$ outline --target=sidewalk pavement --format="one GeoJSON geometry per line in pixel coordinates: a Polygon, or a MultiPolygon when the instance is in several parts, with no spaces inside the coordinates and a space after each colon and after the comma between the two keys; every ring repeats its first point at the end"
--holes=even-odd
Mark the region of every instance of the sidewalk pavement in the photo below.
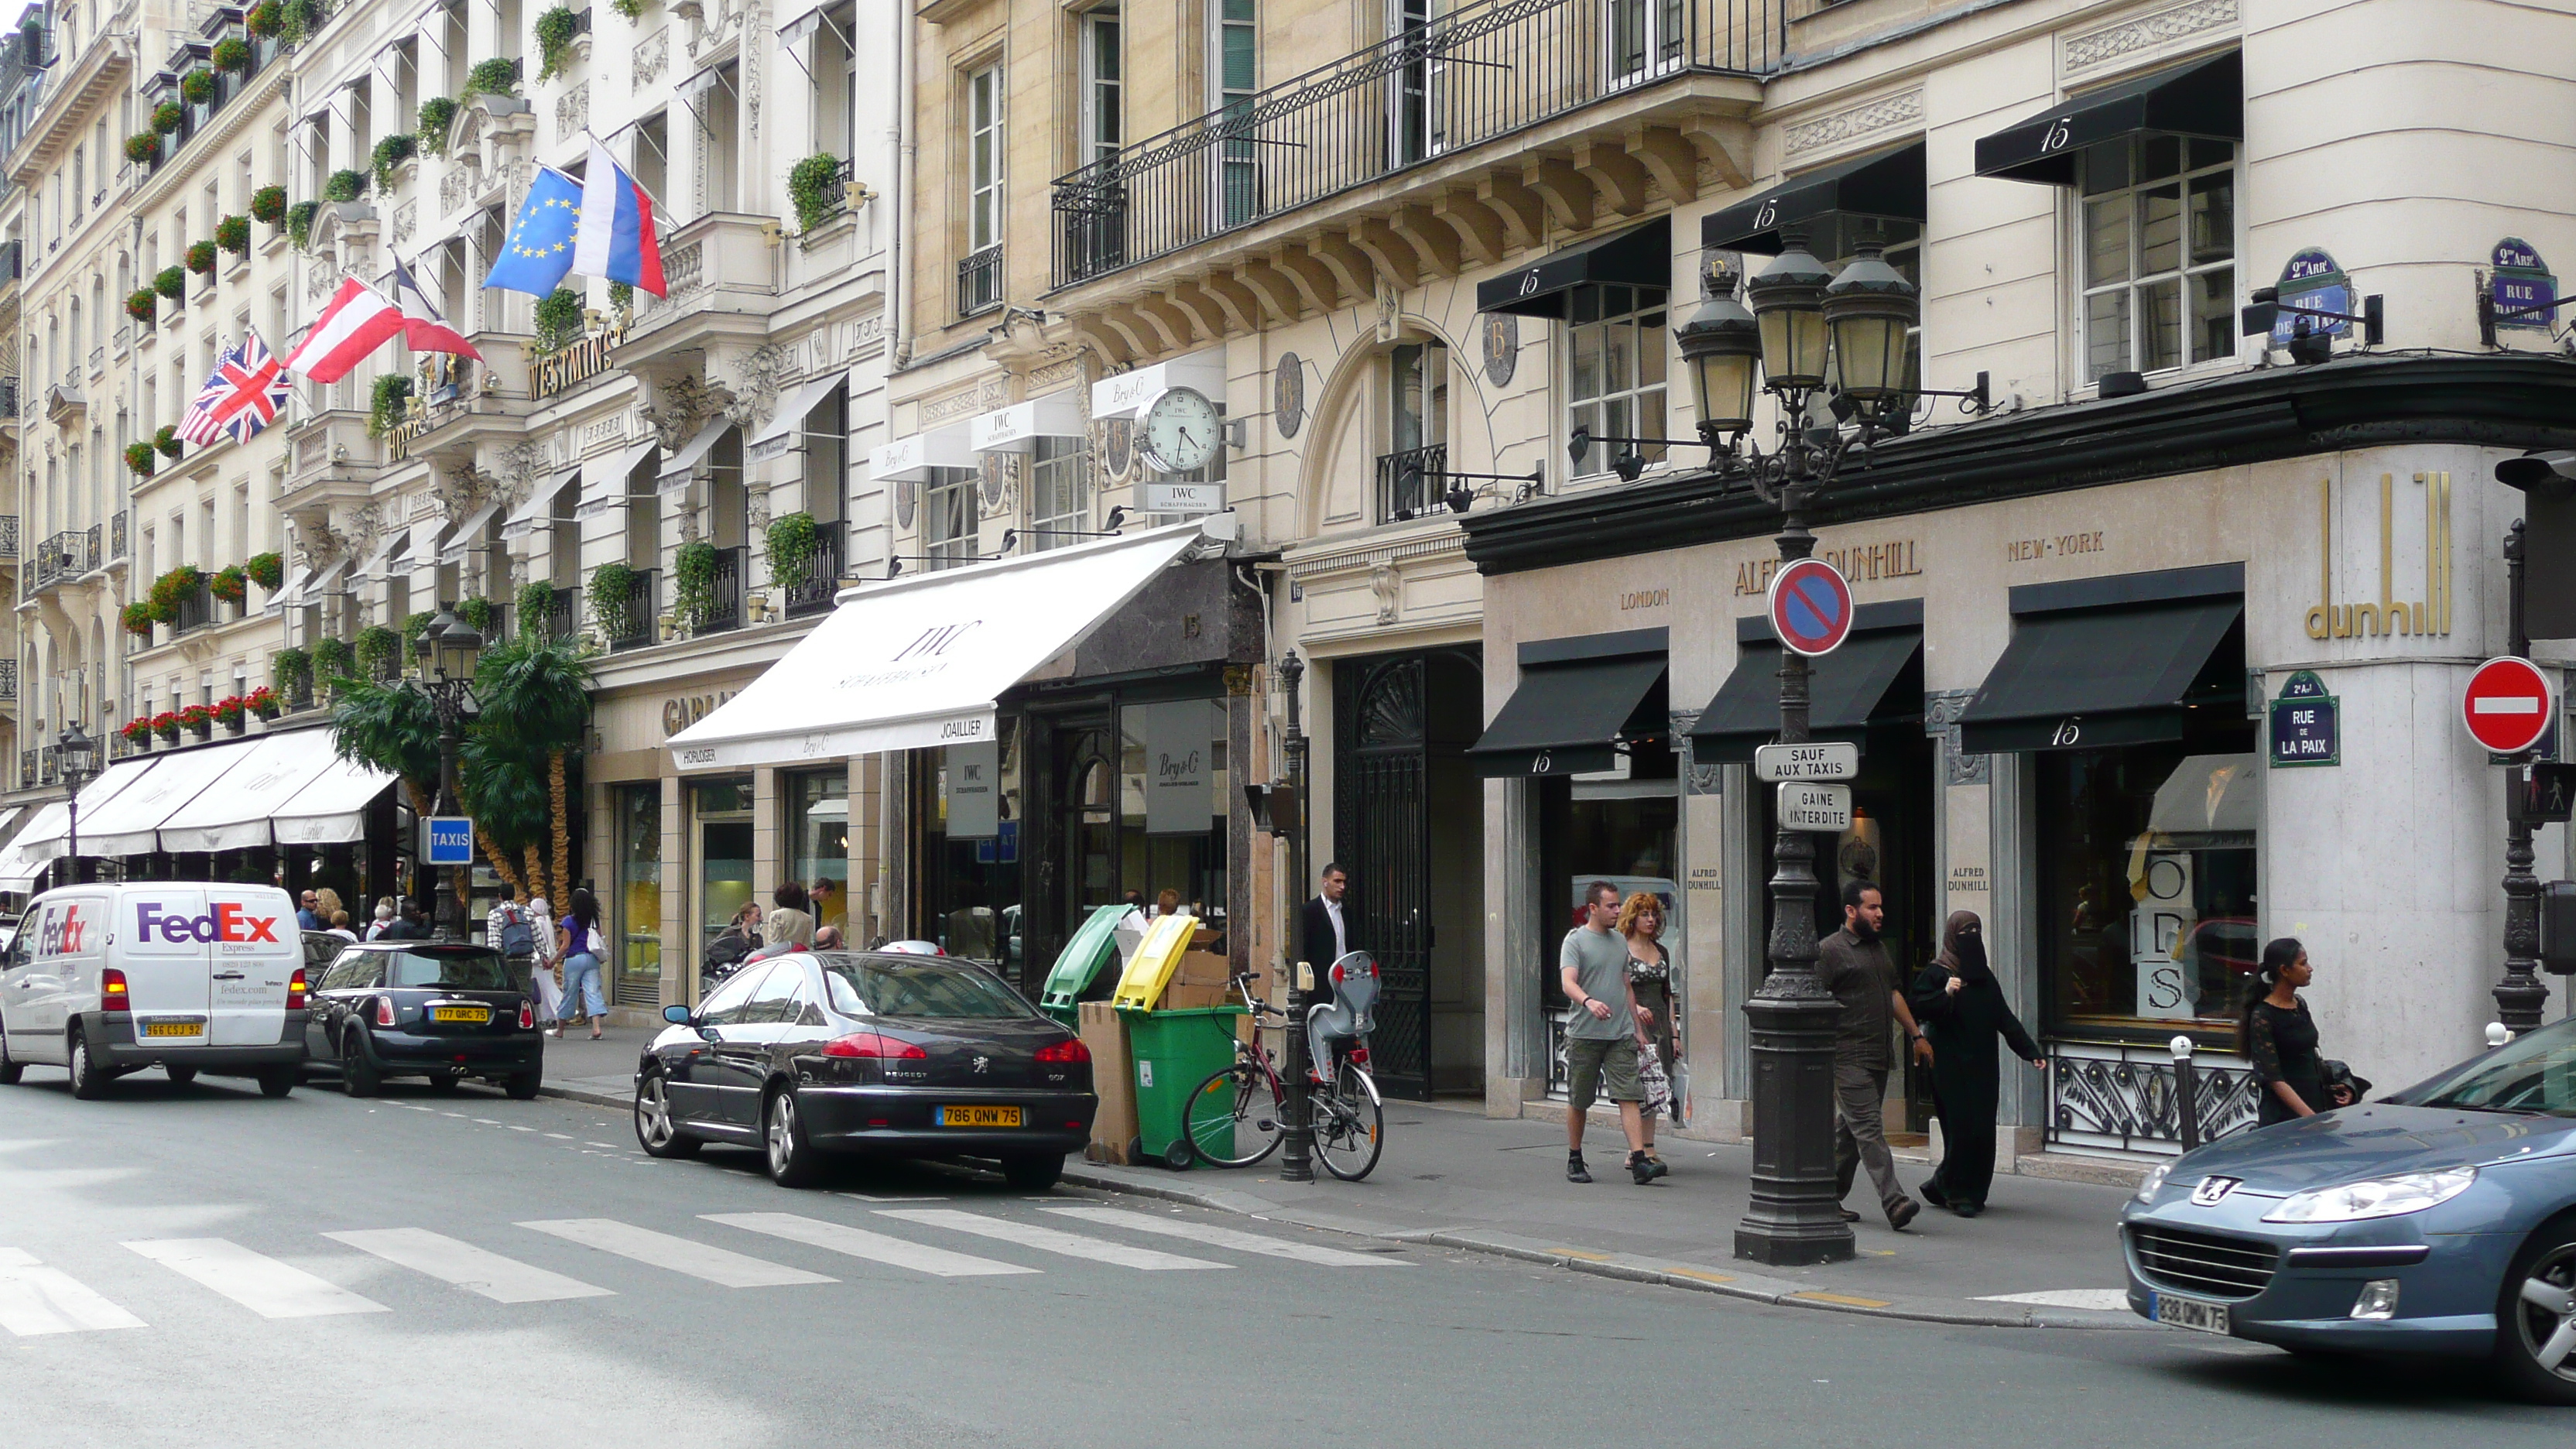
{"type": "MultiPolygon", "coordinates": [[[[1848,1200],[1865,1218],[1854,1226],[1859,1253],[1851,1262],[1808,1268],[1756,1268],[1733,1257],[1734,1230],[1747,1209],[1751,1147],[1661,1137],[1671,1176],[1644,1188],[1628,1180],[1618,1130],[1596,1120],[1586,1131],[1594,1184],[1566,1182],[1563,1126],[1545,1120],[1493,1120],[1460,1106],[1389,1102],[1385,1155],[1362,1183],[1280,1181],[1277,1156],[1251,1169],[1173,1171],[1068,1161],[1066,1182],[1324,1229],[1556,1264],[1566,1269],[1794,1306],[1954,1324],[2160,1331],[2128,1311],[2115,1224],[2126,1188],[1999,1174],[1984,1216],[1969,1221],[1927,1206],[1906,1233],[1887,1227],[1864,1173],[1848,1200]]],[[[547,1093],[625,1109],[645,1031],[630,1026],[592,1043],[580,1032],[547,1044],[547,1093]]],[[[1899,1160],[1900,1176],[1911,1193],[1929,1173],[1928,1163],[1899,1160]]]]}

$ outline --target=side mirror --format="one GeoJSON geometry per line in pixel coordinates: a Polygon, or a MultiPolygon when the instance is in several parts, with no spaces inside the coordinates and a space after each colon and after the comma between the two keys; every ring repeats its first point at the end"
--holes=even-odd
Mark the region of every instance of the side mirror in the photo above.
{"type": "Polygon", "coordinates": [[[665,1007],[662,1014],[665,1021],[677,1025],[689,1025],[694,1017],[691,1008],[683,1004],[672,1004],[665,1007]]]}

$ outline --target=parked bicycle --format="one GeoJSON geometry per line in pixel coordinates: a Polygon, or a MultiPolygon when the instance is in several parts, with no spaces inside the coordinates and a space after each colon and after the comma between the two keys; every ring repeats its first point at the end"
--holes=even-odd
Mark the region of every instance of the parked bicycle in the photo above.
{"type": "MultiPolygon", "coordinates": [[[[1311,1007],[1304,1024],[1310,1039],[1309,1112],[1316,1158],[1335,1178],[1357,1182],[1374,1169],[1384,1145],[1383,1103],[1370,1073],[1367,1043],[1379,982],[1377,963],[1364,952],[1351,952],[1329,968],[1336,1000],[1311,1007]]],[[[1183,1117],[1184,1135],[1194,1156],[1217,1167],[1243,1167],[1262,1162],[1278,1149],[1286,1133],[1285,1086],[1269,1050],[1260,1045],[1238,1040],[1235,1061],[1211,1074],[1191,1092],[1183,1117]]],[[[1250,975],[1235,977],[1234,987],[1255,1020],[1289,1024],[1289,1013],[1253,997],[1250,975]]]]}

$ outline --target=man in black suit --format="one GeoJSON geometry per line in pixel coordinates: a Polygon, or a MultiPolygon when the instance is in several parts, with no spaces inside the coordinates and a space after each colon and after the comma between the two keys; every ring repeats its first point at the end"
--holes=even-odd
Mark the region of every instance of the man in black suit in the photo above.
{"type": "Polygon", "coordinates": [[[1306,903],[1303,910],[1301,958],[1313,966],[1315,981],[1311,1001],[1330,1002],[1334,995],[1329,975],[1330,964],[1359,945],[1345,900],[1348,882],[1347,872],[1336,863],[1327,863],[1319,877],[1319,894],[1306,903]]]}

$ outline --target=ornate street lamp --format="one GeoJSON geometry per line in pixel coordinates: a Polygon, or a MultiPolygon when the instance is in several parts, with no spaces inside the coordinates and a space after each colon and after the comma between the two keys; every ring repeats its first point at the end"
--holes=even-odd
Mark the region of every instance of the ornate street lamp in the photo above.
{"type": "Polygon", "coordinates": [[[1286,1110],[1281,1181],[1313,1182],[1311,1095],[1308,1088],[1309,1057],[1304,1022],[1311,996],[1306,986],[1307,973],[1329,971],[1331,962],[1299,962],[1303,945],[1298,926],[1309,861],[1307,827],[1307,740],[1302,727],[1300,688],[1306,667],[1292,648],[1282,659],[1278,671],[1287,702],[1287,727],[1283,745],[1290,794],[1295,802],[1296,816],[1290,839],[1291,900],[1295,902],[1282,935],[1290,948],[1284,953],[1291,965],[1287,985],[1288,1027],[1284,1035],[1286,1110]]]}
{"type": "Polygon", "coordinates": [[[1676,342],[1691,380],[1701,436],[1713,448],[1728,447],[1752,427],[1759,384],[1758,364],[1761,353],[1761,332],[1755,316],[1731,296],[1733,278],[1722,274],[1712,279],[1711,289],[1702,306],[1676,332],[1676,342]]]}
{"type": "MultiPolygon", "coordinates": [[[[461,813],[458,772],[463,731],[476,715],[472,684],[484,640],[478,631],[454,613],[453,604],[444,602],[416,642],[413,650],[420,667],[418,686],[429,695],[439,729],[439,786],[432,812],[445,817],[461,813]]],[[[465,941],[465,898],[470,888],[470,865],[450,865],[436,904],[434,939],[446,942],[465,941]]]]}
{"type": "Polygon", "coordinates": [[[1853,404],[1861,415],[1880,418],[1912,411],[1908,372],[1913,330],[1919,314],[1916,289],[1883,260],[1878,243],[1863,243],[1857,255],[1825,290],[1821,308],[1838,366],[1839,395],[1853,404]]]}
{"type": "Polygon", "coordinates": [[[81,871],[78,838],[77,797],[83,786],[96,772],[97,746],[75,721],[62,731],[51,748],[57,775],[66,786],[68,810],[67,848],[71,880],[78,881],[81,871]]]}

